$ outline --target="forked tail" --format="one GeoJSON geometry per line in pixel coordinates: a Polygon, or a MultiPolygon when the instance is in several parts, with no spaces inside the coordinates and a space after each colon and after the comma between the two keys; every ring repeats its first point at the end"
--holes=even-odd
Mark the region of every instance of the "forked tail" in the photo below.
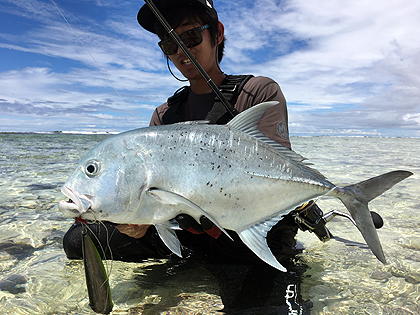
{"type": "Polygon", "coordinates": [[[378,235],[374,226],[370,212],[368,208],[368,203],[392,187],[399,182],[414,174],[408,171],[407,171],[394,171],[342,188],[336,188],[331,194],[340,199],[349,211],[362,235],[373,253],[385,265],[386,261],[378,235]]]}

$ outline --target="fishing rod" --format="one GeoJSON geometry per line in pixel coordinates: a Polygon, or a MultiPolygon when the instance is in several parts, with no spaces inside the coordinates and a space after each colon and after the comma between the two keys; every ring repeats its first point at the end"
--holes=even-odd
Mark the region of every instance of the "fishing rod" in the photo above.
{"type": "Polygon", "coordinates": [[[196,69],[200,74],[224,106],[227,111],[234,117],[238,114],[238,111],[230,104],[226,98],[221,92],[216,85],[202,67],[189,50],[188,48],[171,26],[153,2],[152,0],[144,0],[150,9],[171,37],[189,59],[196,69]]]}

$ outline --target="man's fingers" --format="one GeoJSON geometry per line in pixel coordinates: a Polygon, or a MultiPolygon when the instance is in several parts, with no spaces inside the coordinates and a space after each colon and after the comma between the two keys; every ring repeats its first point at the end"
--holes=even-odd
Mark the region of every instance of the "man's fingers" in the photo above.
{"type": "Polygon", "coordinates": [[[121,224],[116,226],[116,228],[122,233],[134,238],[141,238],[146,234],[147,230],[150,225],[144,225],[126,224],[121,224]]]}

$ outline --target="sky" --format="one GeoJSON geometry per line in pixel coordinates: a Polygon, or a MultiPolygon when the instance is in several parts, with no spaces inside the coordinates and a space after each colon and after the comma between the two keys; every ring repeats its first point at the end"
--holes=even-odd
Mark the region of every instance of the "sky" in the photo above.
{"type": "MultiPolygon", "coordinates": [[[[359,136],[420,137],[420,1],[406,0],[288,0],[228,1],[214,0],[214,5],[225,28],[226,42],[225,56],[220,68],[227,74],[250,74],[270,77],[279,84],[287,100],[289,117],[289,131],[292,136],[359,136]]],[[[147,126],[154,109],[185,84],[174,79],[169,73],[164,56],[157,45],[157,37],[141,28],[137,23],[136,14],[145,1],[119,0],[0,0],[0,132],[40,132],[63,131],[92,132],[119,132],[147,126]]]]}

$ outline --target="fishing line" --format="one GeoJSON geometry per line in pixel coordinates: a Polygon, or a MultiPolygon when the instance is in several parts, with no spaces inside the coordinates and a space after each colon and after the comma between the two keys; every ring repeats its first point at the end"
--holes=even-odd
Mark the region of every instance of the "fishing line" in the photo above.
{"type": "MultiPolygon", "coordinates": [[[[110,253],[110,258],[112,262],[113,260],[113,255],[112,250],[110,244],[110,240],[114,234],[117,229],[115,226],[114,229],[111,235],[109,235],[109,232],[106,226],[101,220],[97,220],[94,212],[90,209],[90,213],[93,215],[95,224],[99,224],[103,226],[105,231],[106,231],[106,237],[107,243],[106,241],[106,246],[110,253]]],[[[106,260],[106,252],[102,246],[101,242],[100,241],[96,234],[86,225],[86,228],[88,228],[97,241],[101,249],[103,255],[106,260]]],[[[108,275],[112,272],[112,264],[111,262],[111,267],[108,268],[108,262],[106,262],[108,275]]]]}
{"type": "Polygon", "coordinates": [[[173,77],[177,80],[181,82],[186,82],[189,80],[187,79],[181,79],[176,76],[172,71],[170,67],[169,61],[169,57],[167,56],[166,55],[167,66],[169,71],[173,77]]]}
{"type": "Polygon", "coordinates": [[[97,242],[99,246],[104,258],[106,261],[107,272],[108,278],[112,271],[113,254],[110,246],[109,243],[110,237],[109,239],[109,234],[108,230],[103,222],[99,221],[95,221],[104,226],[106,232],[107,244],[107,248],[109,249],[110,253],[111,264],[109,265],[108,261],[106,258],[106,252],[103,247],[98,237],[97,236],[93,231],[86,223],[82,222],[80,222],[82,225],[84,229],[89,230],[94,237],[94,238],[97,242]]]}
{"type": "Polygon", "coordinates": [[[69,22],[64,15],[57,5],[54,0],[51,0],[54,5],[66,23],[70,28],[80,43],[86,50],[92,59],[95,63],[97,67],[102,73],[102,74],[110,85],[112,87],[119,97],[123,102],[132,116],[136,119],[139,124],[141,124],[141,122],[133,112],[130,107],[126,102],[107,75],[105,71],[104,71],[90,52],[86,45],[83,42],[69,22]]]}
{"type": "MultiPolygon", "coordinates": [[[[114,229],[111,235],[110,236],[106,225],[101,221],[96,221],[101,225],[103,226],[106,231],[107,244],[106,245],[110,253],[110,258],[111,262],[109,268],[108,265],[108,260],[106,260],[107,270],[108,275],[110,275],[112,272],[113,260],[114,262],[113,253],[110,245],[110,241],[112,237],[117,229],[114,225],[114,229]]],[[[104,255],[105,257],[105,252],[104,255]]]]}

